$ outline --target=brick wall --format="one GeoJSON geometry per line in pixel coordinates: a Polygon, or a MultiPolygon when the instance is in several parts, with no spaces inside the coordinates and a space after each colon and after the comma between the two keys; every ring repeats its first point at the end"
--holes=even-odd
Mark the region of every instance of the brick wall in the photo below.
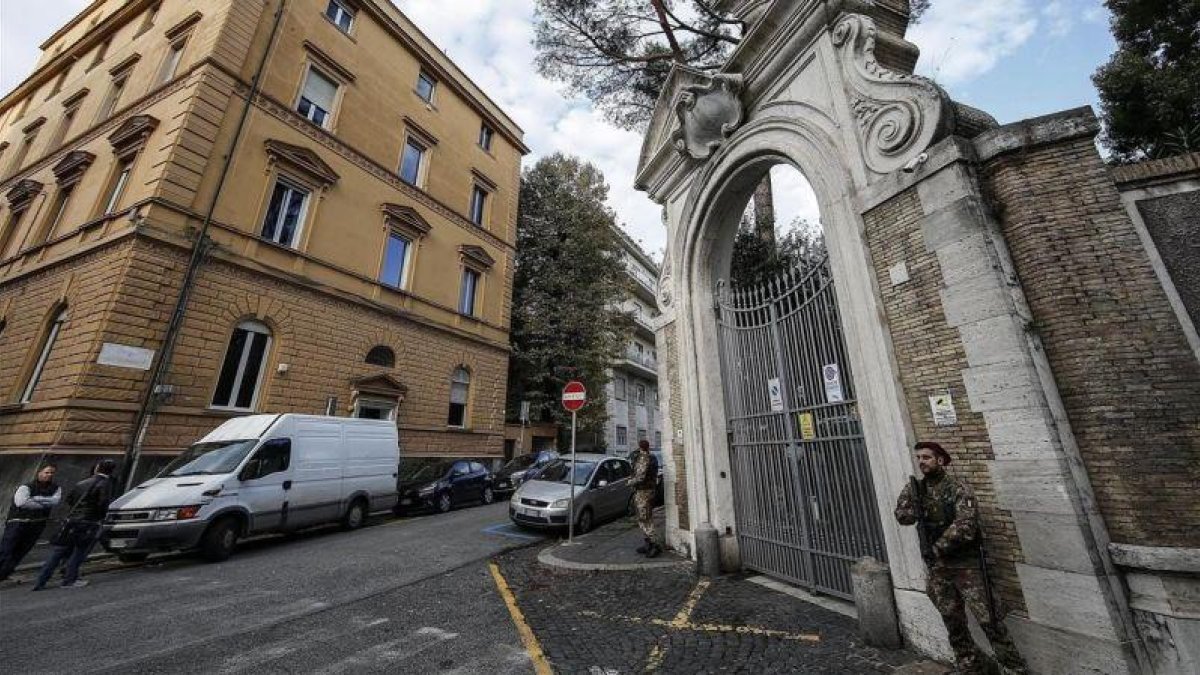
{"type": "MultiPolygon", "coordinates": [[[[671,367],[669,371],[669,399],[668,406],[669,414],[664,417],[661,423],[664,436],[664,444],[669,446],[674,467],[674,497],[677,508],[680,530],[690,530],[690,520],[689,497],[687,487],[687,465],[684,445],[679,440],[675,432],[676,428],[681,428],[682,410],[682,402],[681,387],[678,367],[671,367]]],[[[659,344],[663,345],[660,355],[669,364],[679,364],[678,341],[676,324],[672,323],[662,331],[659,344]]]]}
{"type": "Polygon", "coordinates": [[[961,374],[968,364],[957,330],[947,323],[941,300],[942,271],[936,255],[927,250],[921,227],[923,213],[915,188],[902,193],[864,215],[867,237],[913,429],[917,439],[941,442],[953,455],[952,473],[969,481],[977,497],[987,540],[988,562],[998,592],[1009,608],[1023,612],[1024,603],[1014,565],[1022,560],[1018,539],[1009,513],[999,508],[988,467],[994,458],[983,415],[970,411],[961,374]],[[928,397],[950,391],[957,413],[958,425],[938,427],[933,422],[928,397]],[[888,268],[905,261],[911,280],[893,287],[888,268]]]}
{"type": "Polygon", "coordinates": [[[1035,321],[1032,326],[1043,343],[1110,534],[1115,541],[1132,544],[1194,547],[1200,545],[1200,408],[1200,365],[1189,347],[1109,175],[1089,135],[996,158],[983,171],[1035,321]]]}

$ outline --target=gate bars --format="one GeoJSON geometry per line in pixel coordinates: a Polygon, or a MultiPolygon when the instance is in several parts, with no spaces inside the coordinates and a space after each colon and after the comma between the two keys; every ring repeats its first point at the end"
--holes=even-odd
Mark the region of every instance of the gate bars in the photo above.
{"type": "Polygon", "coordinates": [[[746,567],[821,592],[848,599],[852,597],[850,566],[866,554],[885,562],[886,554],[856,400],[852,373],[840,321],[828,256],[811,266],[794,269],[755,288],[731,290],[722,285],[718,292],[718,315],[735,511],[742,561],[746,567]]]}

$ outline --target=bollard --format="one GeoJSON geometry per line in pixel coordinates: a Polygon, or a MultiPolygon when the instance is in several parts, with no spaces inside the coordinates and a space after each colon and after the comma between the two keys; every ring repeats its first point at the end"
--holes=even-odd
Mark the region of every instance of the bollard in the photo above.
{"type": "Polygon", "coordinates": [[[701,523],[695,531],[695,541],[697,565],[697,571],[701,576],[710,577],[717,577],[720,573],[720,549],[718,532],[710,523],[701,523]]]}
{"type": "Polygon", "coordinates": [[[864,557],[854,564],[851,570],[854,600],[859,618],[860,633],[865,643],[872,646],[898,650],[902,645],[892,583],[889,568],[884,564],[870,557],[864,557]]]}

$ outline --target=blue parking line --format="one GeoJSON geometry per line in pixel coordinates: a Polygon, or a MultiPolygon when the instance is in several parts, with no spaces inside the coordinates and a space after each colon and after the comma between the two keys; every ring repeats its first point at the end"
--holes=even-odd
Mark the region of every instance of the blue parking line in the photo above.
{"type": "Polygon", "coordinates": [[[501,523],[482,529],[483,533],[520,539],[531,540],[540,540],[542,537],[525,533],[519,531],[510,523],[501,523]]]}

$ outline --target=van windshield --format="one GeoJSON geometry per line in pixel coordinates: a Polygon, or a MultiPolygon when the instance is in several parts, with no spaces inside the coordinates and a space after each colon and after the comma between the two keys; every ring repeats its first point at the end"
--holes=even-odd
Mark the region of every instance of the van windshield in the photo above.
{"type": "Polygon", "coordinates": [[[233,472],[258,441],[256,439],[200,443],[194,444],[164,468],[159,476],[181,476],[223,474],[233,472]]]}

